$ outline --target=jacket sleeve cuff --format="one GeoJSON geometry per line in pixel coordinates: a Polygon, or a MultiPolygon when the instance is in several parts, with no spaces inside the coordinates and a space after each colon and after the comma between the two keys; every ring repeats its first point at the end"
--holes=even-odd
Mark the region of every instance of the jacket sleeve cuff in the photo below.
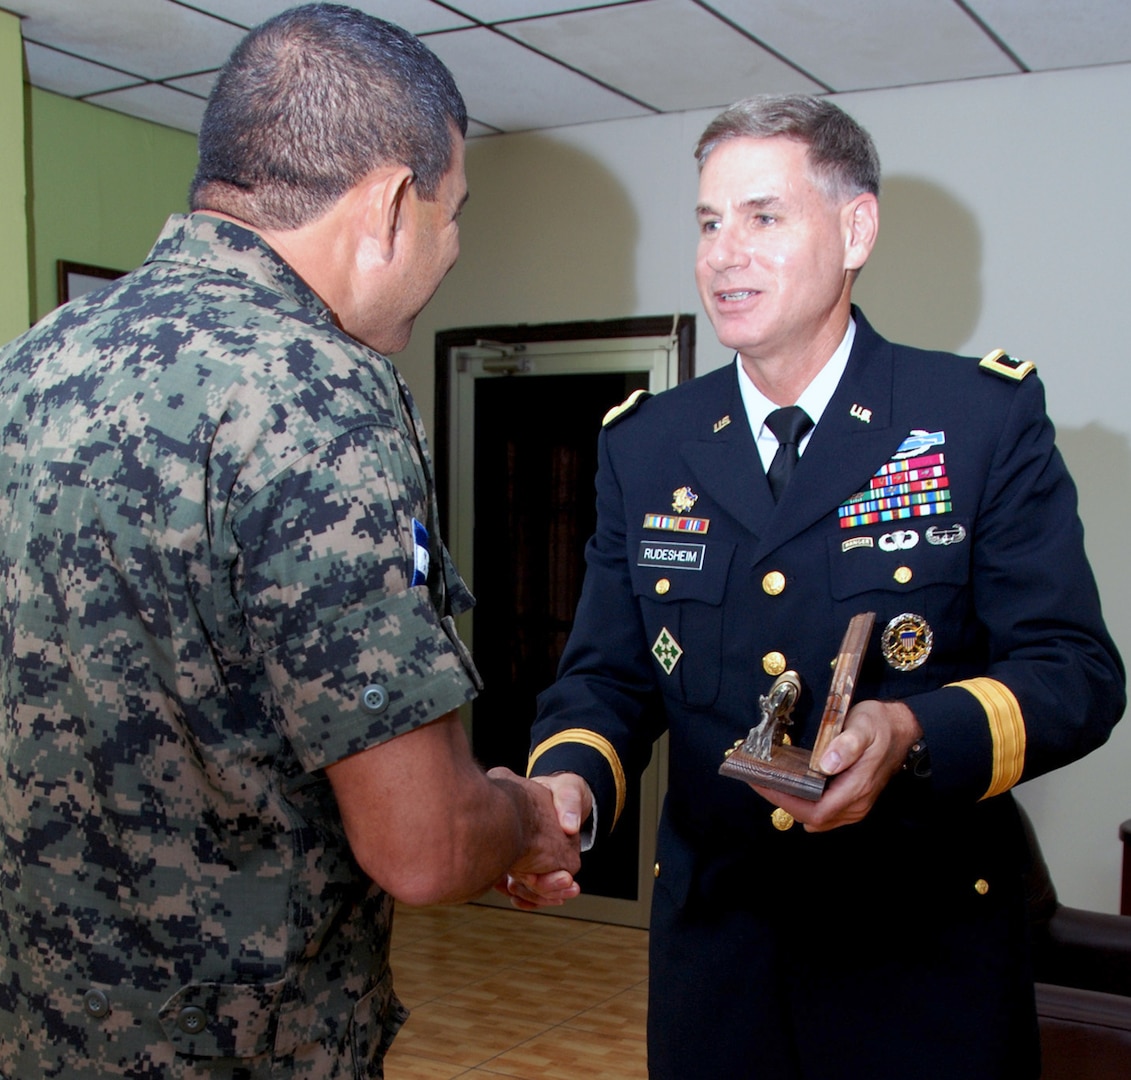
{"type": "Polygon", "coordinates": [[[937,691],[907,699],[906,704],[911,708],[922,727],[931,756],[932,781],[939,794],[969,795],[981,800],[1009,791],[1023,778],[1026,747],[1026,726],[1017,698],[1003,682],[987,677],[977,677],[950,684],[937,691]]]}
{"type": "Polygon", "coordinates": [[[527,776],[544,775],[560,772],[571,772],[580,776],[589,784],[594,800],[594,817],[601,822],[598,828],[602,834],[612,831],[623,810],[627,794],[626,776],[620,758],[612,744],[604,737],[587,729],[575,728],[556,733],[534,747],[530,754],[527,770],[527,776]]]}

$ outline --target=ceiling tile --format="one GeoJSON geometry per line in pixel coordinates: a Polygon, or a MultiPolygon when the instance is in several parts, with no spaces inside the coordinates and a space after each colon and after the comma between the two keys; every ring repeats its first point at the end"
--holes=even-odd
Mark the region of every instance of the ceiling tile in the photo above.
{"type": "Polygon", "coordinates": [[[176,76],[219,66],[244,33],[238,28],[169,0],[85,0],[80,4],[72,0],[14,0],[27,15],[21,27],[24,38],[46,44],[142,77],[155,78],[176,76]]]}
{"type": "MultiPolygon", "coordinates": [[[[351,0],[361,8],[421,33],[453,70],[474,118],[471,134],[530,129],[717,106],[761,90],[860,90],[1013,73],[1021,66],[1039,70],[1131,61],[1131,0],[651,0],[351,0]],[[475,25],[476,21],[498,25],[497,32],[475,25]],[[559,58],[557,65],[537,53],[559,58]]],[[[21,16],[31,83],[78,98],[147,81],[162,82],[202,98],[246,28],[284,9],[297,0],[0,0],[0,6],[21,16]]],[[[173,90],[137,91],[138,115],[183,128],[203,104],[173,90]]]]}
{"type": "Polygon", "coordinates": [[[204,100],[158,84],[144,84],[139,86],[92,96],[86,99],[94,104],[194,134],[198,132],[206,104],[204,100]]]}
{"type": "Polygon", "coordinates": [[[581,15],[576,13],[506,25],[505,32],[592,75],[652,107],[664,111],[724,105],[758,92],[814,92],[822,88],[690,0],[651,0],[646,3],[619,6],[581,15]]]}
{"type": "Polygon", "coordinates": [[[1124,0],[1029,0],[1020,5],[1014,0],[972,0],[970,6],[994,32],[1006,40],[1024,64],[1034,71],[1131,61],[1131,4],[1124,0]]]}
{"type": "Polygon", "coordinates": [[[95,92],[123,87],[139,81],[124,73],[31,43],[25,43],[25,51],[29,81],[36,87],[70,97],[79,97],[95,92]]]}
{"type": "Polygon", "coordinates": [[[800,0],[752,5],[748,0],[710,0],[714,8],[835,91],[877,88],[964,79],[1018,71],[1015,65],[955,0],[800,0]]]}
{"type": "Polygon", "coordinates": [[[498,134],[496,130],[479,123],[476,121],[469,119],[466,137],[469,138],[498,134]]]}
{"type": "Polygon", "coordinates": [[[472,29],[431,36],[426,40],[451,71],[466,100],[469,114],[481,123],[503,131],[514,131],[644,115],[650,112],[488,29],[472,29]]]}
{"type": "Polygon", "coordinates": [[[203,99],[207,99],[219,75],[218,71],[214,70],[180,78],[167,80],[166,85],[187,92],[203,99]]]}
{"type": "Polygon", "coordinates": [[[522,19],[580,9],[589,9],[628,3],[638,3],[640,0],[453,0],[454,6],[464,13],[486,23],[493,23],[508,20],[522,19]]]}
{"type": "MultiPolygon", "coordinates": [[[[349,0],[350,6],[395,23],[414,33],[419,34],[473,25],[471,21],[456,14],[431,0],[349,0]]],[[[276,14],[295,5],[296,0],[188,0],[193,6],[246,27],[255,26],[276,14]]]]}

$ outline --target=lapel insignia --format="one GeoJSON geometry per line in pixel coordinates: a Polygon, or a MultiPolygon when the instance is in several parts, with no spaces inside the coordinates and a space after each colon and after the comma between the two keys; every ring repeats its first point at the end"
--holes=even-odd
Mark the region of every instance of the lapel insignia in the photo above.
{"type": "Polygon", "coordinates": [[[870,481],[867,489],[853,494],[838,508],[841,529],[866,525],[948,513],[953,509],[944,453],[936,448],[945,445],[945,433],[915,429],[904,439],[889,462],[880,468],[870,481]]]}
{"type": "Polygon", "coordinates": [[[852,404],[850,411],[850,415],[865,423],[870,423],[872,415],[872,411],[857,404],[852,404]]]}
{"type": "Polygon", "coordinates": [[[717,433],[723,429],[731,423],[731,419],[729,415],[726,415],[715,422],[713,426],[713,432],[717,433]]]}
{"type": "Polygon", "coordinates": [[[699,497],[689,486],[683,486],[673,492],[673,496],[672,509],[679,513],[685,513],[689,511],[693,508],[699,497]]]}
{"type": "Polygon", "coordinates": [[[651,649],[653,655],[667,675],[671,674],[683,653],[683,651],[666,627],[662,628],[651,649]]]}

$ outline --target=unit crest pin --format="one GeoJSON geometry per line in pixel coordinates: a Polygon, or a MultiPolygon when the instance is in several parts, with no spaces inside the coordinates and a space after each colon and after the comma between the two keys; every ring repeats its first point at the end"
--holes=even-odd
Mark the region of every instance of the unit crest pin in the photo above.
{"type": "Polygon", "coordinates": [[[694,506],[699,497],[689,486],[684,486],[677,489],[673,492],[673,496],[672,509],[679,513],[684,513],[690,511],[694,506]]]}

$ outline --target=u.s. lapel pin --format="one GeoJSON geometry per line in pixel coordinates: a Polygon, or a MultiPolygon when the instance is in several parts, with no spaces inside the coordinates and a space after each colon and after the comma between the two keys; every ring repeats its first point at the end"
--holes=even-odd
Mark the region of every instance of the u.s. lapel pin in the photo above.
{"type": "Polygon", "coordinates": [[[872,410],[855,403],[851,406],[850,415],[865,423],[870,423],[872,416],[872,410]]]}
{"type": "Polygon", "coordinates": [[[716,421],[713,426],[713,432],[717,433],[722,430],[732,422],[729,414],[716,421]]]}

